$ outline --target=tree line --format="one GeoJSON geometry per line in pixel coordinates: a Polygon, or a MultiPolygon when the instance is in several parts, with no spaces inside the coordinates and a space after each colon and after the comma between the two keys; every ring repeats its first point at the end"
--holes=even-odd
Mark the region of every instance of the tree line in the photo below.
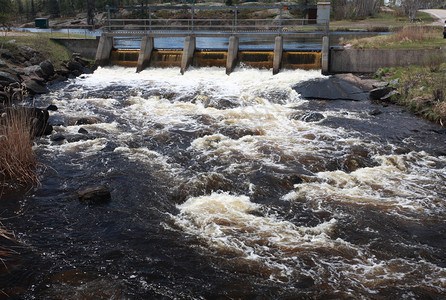
{"type": "MultiPolygon", "coordinates": [[[[158,0],[0,0],[0,23],[5,24],[12,21],[17,22],[25,22],[30,21],[39,16],[62,17],[72,17],[81,12],[88,14],[88,24],[93,25],[93,16],[96,11],[104,11],[106,5],[114,7],[145,5],[166,2],[158,0]]],[[[335,19],[352,19],[356,18],[360,19],[377,14],[384,4],[384,0],[331,0],[331,5],[332,17],[335,19]]],[[[414,20],[416,11],[423,8],[428,8],[437,7],[444,4],[444,0],[389,0],[390,5],[400,7],[410,20],[414,20]]],[[[315,5],[319,0],[295,0],[292,4],[305,5],[315,5]]],[[[221,2],[229,5],[233,5],[248,1],[234,0],[222,0],[213,2],[221,2]]],[[[257,2],[272,3],[278,4],[282,1],[263,0],[265,1],[256,0],[257,2]]],[[[171,2],[186,3],[191,2],[186,0],[175,0],[171,2]]],[[[291,3],[288,0],[287,4],[291,3]]]]}

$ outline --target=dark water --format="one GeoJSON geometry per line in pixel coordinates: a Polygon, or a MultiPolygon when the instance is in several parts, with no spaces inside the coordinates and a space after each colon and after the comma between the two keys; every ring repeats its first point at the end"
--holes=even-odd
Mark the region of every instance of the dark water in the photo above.
{"type": "Polygon", "coordinates": [[[437,126],[416,118],[398,106],[383,107],[369,102],[325,101],[302,101],[292,87],[299,82],[322,76],[316,71],[285,71],[273,77],[268,70],[240,69],[228,76],[219,68],[192,69],[181,76],[178,69],[149,69],[137,74],[131,69],[113,67],[73,80],[36,100],[42,107],[54,103],[60,110],[51,113],[51,121],[55,126],[55,134],[36,141],[35,150],[39,157],[41,185],[24,196],[20,193],[4,194],[0,206],[4,225],[15,232],[19,244],[7,244],[20,253],[6,260],[7,270],[3,267],[0,276],[0,288],[14,299],[243,299],[355,298],[440,299],[446,295],[445,219],[446,189],[444,183],[446,178],[445,135],[437,126]],[[105,205],[89,206],[79,203],[76,191],[103,183],[111,189],[112,201],[105,205]],[[98,123],[90,125],[73,125],[80,117],[94,117],[98,123]],[[317,122],[301,121],[316,111],[325,117],[317,122]],[[383,113],[374,117],[368,113],[377,108],[383,113]],[[55,135],[66,137],[64,141],[55,141],[55,135]],[[87,130],[88,134],[77,133],[80,128],[87,130]]]}

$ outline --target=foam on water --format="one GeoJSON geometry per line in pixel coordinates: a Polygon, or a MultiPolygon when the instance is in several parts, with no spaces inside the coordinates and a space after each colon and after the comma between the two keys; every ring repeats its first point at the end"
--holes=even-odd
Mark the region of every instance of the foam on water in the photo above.
{"type": "Polygon", "coordinates": [[[416,153],[412,152],[406,155],[376,156],[376,161],[380,162],[380,166],[363,168],[350,173],[341,171],[321,172],[317,174],[317,181],[300,184],[296,190],[284,196],[283,200],[296,200],[312,202],[317,207],[325,206],[323,202],[333,202],[350,203],[356,205],[367,205],[379,207],[383,212],[406,218],[423,219],[428,216],[432,217],[441,216],[446,209],[446,187],[442,184],[446,179],[446,167],[443,159],[430,156],[425,153],[416,153]],[[432,168],[431,165],[438,165],[438,168],[432,168]]]}
{"type": "MultiPolygon", "coordinates": [[[[445,197],[446,159],[421,152],[398,154],[383,149],[394,145],[383,145],[358,132],[344,128],[331,128],[319,122],[305,122],[300,119],[305,102],[291,87],[301,81],[322,77],[319,71],[284,71],[273,77],[269,70],[239,69],[227,76],[221,68],[190,69],[182,76],[177,68],[161,69],[148,69],[136,74],[133,68],[112,67],[98,69],[92,74],[71,80],[67,87],[46,95],[60,110],[51,113],[52,118],[60,119],[62,125],[54,127],[57,134],[74,135],[83,127],[93,138],[84,140],[42,143],[39,148],[63,155],[79,154],[83,157],[93,156],[113,142],[112,154],[139,164],[178,189],[182,203],[177,206],[179,213],[170,212],[174,225],[166,227],[173,231],[177,225],[181,231],[200,240],[203,253],[216,252],[224,257],[236,258],[242,267],[247,265],[261,271],[260,279],[283,283],[311,277],[316,285],[343,296],[364,296],[386,288],[420,286],[446,294],[446,269],[419,256],[404,257],[396,255],[386,258],[364,244],[339,237],[338,231],[347,214],[335,205],[376,209],[393,218],[418,222],[443,218],[446,210],[445,197]],[[255,198],[256,190],[263,189],[262,182],[250,182],[260,169],[272,170],[285,177],[303,171],[302,180],[284,192],[262,202],[255,198]],[[320,217],[317,224],[296,221],[294,215],[274,214],[270,204],[276,201],[302,205],[292,214],[326,212],[329,217],[320,217]],[[99,117],[99,123],[88,125],[73,125],[80,117],[99,117]],[[238,193],[222,192],[217,190],[231,190],[234,178],[247,181],[238,185],[238,193]]],[[[344,116],[342,111],[323,112],[326,118],[344,116]]],[[[348,118],[360,120],[363,114],[349,113],[348,118]]],[[[379,234],[376,228],[366,227],[364,231],[379,234]]]]}
{"type": "Polygon", "coordinates": [[[246,265],[252,265],[253,262],[268,269],[269,280],[278,281],[294,280],[307,276],[322,282],[328,278],[328,284],[332,291],[342,290],[347,295],[374,293],[376,288],[384,288],[388,286],[403,286],[408,279],[422,275],[422,284],[441,291],[446,291],[446,269],[423,260],[414,259],[410,260],[397,258],[388,260],[379,259],[365,247],[353,244],[332,236],[337,222],[332,219],[313,227],[299,226],[271,215],[261,215],[261,206],[250,201],[249,197],[232,195],[228,193],[212,193],[211,195],[191,198],[179,206],[180,214],[173,216],[174,222],[189,234],[196,235],[206,243],[207,247],[221,253],[236,255],[243,258],[246,265]]]}

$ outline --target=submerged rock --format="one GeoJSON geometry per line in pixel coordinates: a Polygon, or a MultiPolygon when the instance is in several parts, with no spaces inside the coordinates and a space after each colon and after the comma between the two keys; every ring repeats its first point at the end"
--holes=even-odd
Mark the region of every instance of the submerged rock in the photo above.
{"type": "Polygon", "coordinates": [[[298,120],[306,122],[317,122],[325,118],[326,117],[322,114],[317,112],[306,112],[302,113],[295,113],[291,115],[290,114],[290,119],[298,120]]]}
{"type": "Polygon", "coordinates": [[[99,204],[103,204],[107,203],[111,201],[111,194],[109,190],[106,186],[101,185],[93,187],[89,188],[88,188],[78,192],[79,201],[84,204],[91,205],[99,204]]]}
{"type": "Polygon", "coordinates": [[[75,125],[89,125],[93,124],[102,123],[103,121],[101,118],[97,117],[85,117],[78,119],[75,123],[75,125]]]}

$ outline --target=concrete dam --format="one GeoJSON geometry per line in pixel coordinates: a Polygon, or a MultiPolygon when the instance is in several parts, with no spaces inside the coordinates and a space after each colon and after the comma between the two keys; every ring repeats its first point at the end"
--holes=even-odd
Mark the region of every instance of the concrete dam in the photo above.
{"type": "Polygon", "coordinates": [[[273,74],[277,74],[281,69],[325,69],[328,64],[328,23],[330,6],[329,2],[319,2],[317,6],[300,5],[280,6],[241,6],[221,7],[197,5],[187,6],[149,6],[114,8],[108,8],[108,24],[100,37],[95,59],[97,66],[112,65],[118,65],[136,68],[137,73],[149,67],[179,67],[182,74],[191,66],[196,67],[206,67],[210,66],[225,67],[227,75],[231,73],[237,66],[272,69],[273,74]],[[299,47],[289,47],[284,50],[284,38],[288,41],[308,38],[322,40],[322,46],[315,49],[303,49],[299,47]],[[184,46],[180,49],[170,49],[155,47],[155,40],[164,38],[184,38],[184,46]],[[240,49],[240,39],[261,38],[271,46],[266,49],[240,49]],[[197,47],[197,38],[214,38],[225,39],[224,48],[215,49],[208,47],[204,49],[197,47]],[[277,11],[278,17],[269,19],[261,19],[241,18],[260,9],[277,11]],[[115,40],[123,38],[133,38],[141,40],[140,46],[136,49],[120,48],[115,46],[115,40]],[[179,19],[159,19],[155,12],[161,10],[171,13],[177,11],[187,12],[187,18],[179,19]],[[303,11],[308,11],[306,19],[296,19],[291,17],[289,11],[303,11]],[[217,12],[221,15],[226,14],[227,19],[210,19],[205,16],[210,11],[217,12]],[[129,15],[144,16],[144,18],[128,18],[129,15]]]}
{"type": "Polygon", "coordinates": [[[241,65],[261,69],[272,69],[275,75],[281,69],[304,69],[306,70],[322,68],[322,52],[319,50],[305,50],[283,51],[281,44],[281,38],[276,38],[276,45],[275,50],[245,50],[233,49],[234,46],[229,47],[227,51],[207,49],[192,49],[189,53],[190,46],[182,50],[178,49],[158,49],[143,47],[140,49],[115,49],[117,48],[106,49],[102,56],[96,57],[96,60],[99,65],[118,65],[128,67],[136,67],[138,72],[149,67],[163,68],[170,67],[178,67],[183,73],[189,66],[198,67],[211,67],[213,66],[226,68],[226,73],[229,74],[237,66],[241,65]],[[150,53],[143,52],[148,50],[150,53]]]}

